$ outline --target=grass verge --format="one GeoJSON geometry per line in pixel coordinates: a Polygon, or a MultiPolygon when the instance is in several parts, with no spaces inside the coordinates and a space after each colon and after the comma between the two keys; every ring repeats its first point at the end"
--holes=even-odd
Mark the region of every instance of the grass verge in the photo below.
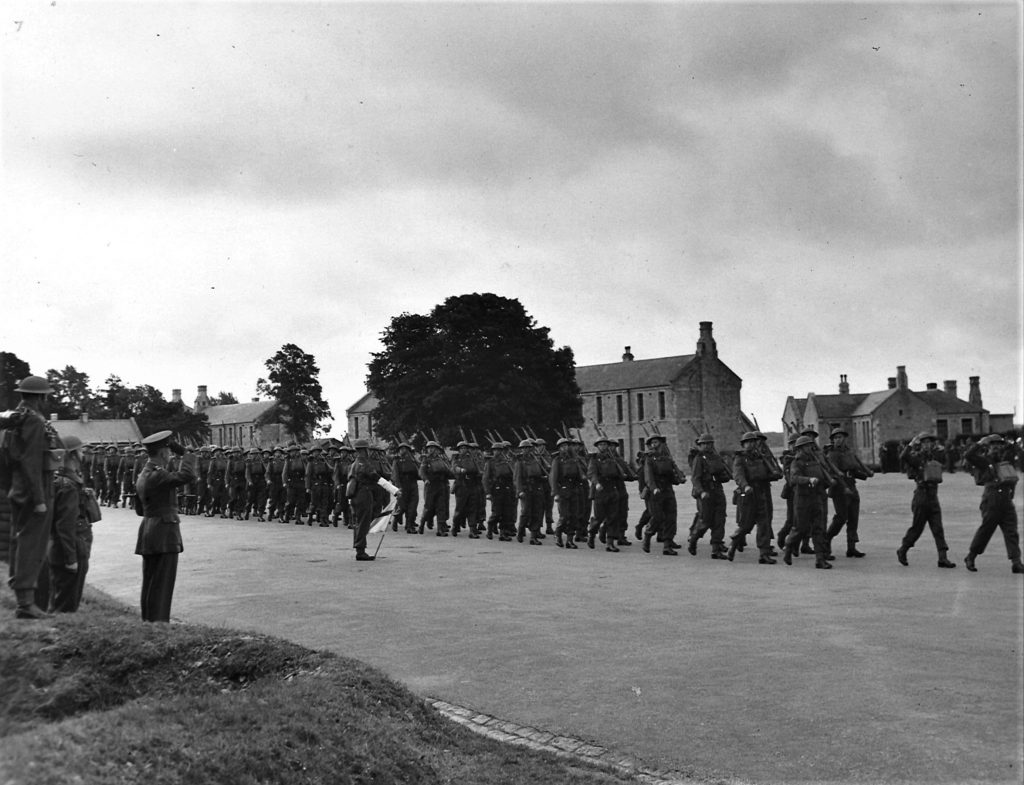
{"type": "Polygon", "coordinates": [[[481,737],[444,718],[409,691],[363,663],[265,636],[203,626],[146,624],[104,595],[88,590],[80,612],[40,622],[15,620],[12,594],[0,594],[0,781],[6,785],[90,784],[257,783],[477,783],[493,785],[516,783],[597,783],[635,782],[631,777],[553,755],[506,745],[481,737]]]}

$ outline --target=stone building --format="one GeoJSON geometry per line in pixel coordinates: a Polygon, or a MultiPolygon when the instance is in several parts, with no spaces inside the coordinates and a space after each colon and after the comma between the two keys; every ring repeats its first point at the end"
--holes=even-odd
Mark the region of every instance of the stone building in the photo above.
{"type": "Polygon", "coordinates": [[[74,435],[80,439],[86,445],[141,443],[142,434],[134,418],[122,419],[94,419],[84,412],[77,419],[59,420],[54,413],[50,415],[51,423],[61,438],[74,435]]]}
{"type": "Polygon", "coordinates": [[[585,423],[581,433],[589,448],[597,437],[599,428],[611,439],[619,443],[624,455],[631,456],[644,449],[646,436],[655,429],[667,438],[669,448],[681,464],[698,434],[707,430],[715,437],[719,451],[737,450],[742,432],[753,430],[754,426],[742,412],[740,401],[742,379],[719,359],[711,322],[700,322],[695,354],[637,360],[627,346],[620,362],[576,367],[576,379],[582,395],[582,409],[585,423]]]}
{"type": "MultiPolygon", "coordinates": [[[[207,385],[199,385],[193,409],[197,413],[201,412],[205,414],[211,426],[210,444],[223,447],[260,448],[284,444],[288,439],[284,426],[278,423],[257,424],[258,420],[276,407],[278,402],[273,399],[262,401],[258,398],[253,398],[250,402],[233,404],[216,404],[208,397],[207,385]]],[[[172,401],[181,401],[181,389],[173,389],[172,394],[172,401]]]]}
{"type": "Polygon", "coordinates": [[[832,429],[840,427],[850,433],[849,444],[864,462],[879,463],[881,447],[888,441],[909,439],[921,431],[932,431],[942,441],[960,436],[989,433],[992,426],[990,414],[982,405],[979,376],[970,376],[968,401],[959,399],[957,380],[945,380],[941,390],[936,382],[928,383],[923,391],[910,390],[905,366],[897,366],[896,376],[888,379],[887,389],[868,393],[851,393],[846,375],[841,375],[837,394],[825,395],[808,394],[806,398],[787,397],[783,415],[787,436],[809,425],[820,433],[819,441],[825,443],[832,429]]]}
{"type": "Polygon", "coordinates": [[[368,392],[354,404],[346,410],[347,432],[350,439],[364,438],[370,441],[374,441],[373,413],[379,401],[373,393],[368,392]]]}

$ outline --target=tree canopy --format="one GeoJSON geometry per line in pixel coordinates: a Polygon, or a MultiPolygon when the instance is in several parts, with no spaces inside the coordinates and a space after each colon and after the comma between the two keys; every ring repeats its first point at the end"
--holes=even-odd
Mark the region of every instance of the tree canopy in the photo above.
{"type": "Polygon", "coordinates": [[[88,374],[77,370],[74,366],[68,365],[62,370],[50,369],[45,374],[53,391],[50,395],[48,407],[50,413],[56,413],[59,419],[76,419],[83,411],[94,417],[103,415],[103,401],[90,389],[90,380],[88,374]]]}
{"type": "Polygon", "coordinates": [[[211,430],[206,414],[189,411],[181,401],[167,401],[159,390],[150,385],[126,386],[118,376],[112,375],[107,378],[105,392],[103,417],[113,419],[134,417],[139,428],[144,436],[163,430],[174,431],[177,438],[188,443],[199,443],[209,436],[211,430]]]}
{"type": "Polygon", "coordinates": [[[269,373],[267,379],[260,378],[257,382],[257,391],[262,395],[277,399],[278,404],[260,418],[260,424],[274,420],[283,424],[287,433],[294,439],[301,442],[307,441],[325,420],[333,420],[328,403],[322,398],[322,389],[318,379],[319,369],[312,354],[305,353],[298,345],[287,343],[265,363],[269,373]]]}
{"type": "Polygon", "coordinates": [[[0,410],[11,409],[17,406],[21,396],[14,391],[21,379],[31,375],[30,365],[12,353],[0,350],[0,410]]]}
{"type": "Polygon", "coordinates": [[[382,335],[383,351],[375,353],[369,365],[368,387],[379,400],[374,416],[376,432],[391,435],[435,428],[443,440],[454,441],[460,426],[474,431],[480,438],[489,429],[511,439],[513,428],[528,426],[547,438],[564,425],[577,428],[583,424],[573,353],[570,347],[555,348],[547,327],[538,327],[519,301],[485,292],[450,297],[426,315],[404,313],[395,317],[382,335]]]}

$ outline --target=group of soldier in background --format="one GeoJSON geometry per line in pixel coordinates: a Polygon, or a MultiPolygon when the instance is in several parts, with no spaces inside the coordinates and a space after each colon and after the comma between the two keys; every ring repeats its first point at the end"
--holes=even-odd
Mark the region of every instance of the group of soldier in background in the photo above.
{"type": "MultiPolygon", "coordinates": [[[[676,556],[683,547],[696,556],[701,539],[709,535],[711,559],[733,561],[753,536],[759,564],[775,564],[779,555],[788,566],[801,554],[813,555],[816,569],[832,568],[834,540],[844,534],[846,558],[863,558],[859,548],[860,483],[874,474],[849,447],[847,431],[835,428],[823,449],[813,428],[794,434],[778,460],[769,449],[765,435],[756,430],[744,434],[733,457],[721,456],[710,433],[699,435],[686,458],[695,509],[684,546],[677,542],[678,510],[675,487],[687,482],[687,474],[670,454],[665,437],[655,431],[646,438],[647,449],[628,462],[612,440],[601,434],[590,451],[566,430],[551,452],[544,439],[522,437],[516,444],[493,437],[488,449],[465,437],[450,455],[436,439],[427,439],[420,452],[404,437],[385,449],[365,442],[305,448],[295,444],[264,449],[208,446],[198,448],[196,479],[180,490],[179,507],[186,514],[335,527],[340,523],[355,530],[357,555],[365,551],[365,524],[383,514],[392,495],[377,482],[386,477],[394,489],[395,503],[388,522],[393,530],[420,535],[481,537],[539,545],[550,535],[558,547],[575,551],[580,543],[614,552],[632,545],[628,535],[629,483],[636,482],[644,508],[633,535],[647,553],[656,541],[664,555],[676,556]],[[774,532],[773,483],[781,483],[781,498],[786,501],[784,524],[774,532]],[[724,489],[734,482],[735,529],[726,536],[730,505],[724,489]],[[361,487],[356,477],[365,478],[364,514],[353,516],[353,501],[361,487]]],[[[992,435],[968,446],[963,460],[984,488],[982,522],[964,563],[971,570],[997,527],[1002,530],[1013,572],[1022,572],[1016,513],[1012,499],[1022,454],[1020,445],[992,435]]],[[[898,562],[908,565],[907,555],[928,525],[935,540],[939,568],[951,568],[937,493],[948,457],[933,433],[921,433],[905,446],[899,460],[915,486],[911,524],[897,552],[898,562]]],[[[145,450],[100,446],[83,460],[86,480],[106,505],[130,504],[139,471],[145,462],[145,450]]]]}

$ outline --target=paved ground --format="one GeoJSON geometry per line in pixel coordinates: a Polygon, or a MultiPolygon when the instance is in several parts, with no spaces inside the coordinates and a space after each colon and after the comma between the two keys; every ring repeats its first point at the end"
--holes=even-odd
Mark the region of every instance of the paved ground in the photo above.
{"type": "MultiPolygon", "coordinates": [[[[760,783],[831,782],[1020,782],[1024,741],[1022,646],[1024,639],[1024,580],[1011,574],[998,533],[974,575],[963,569],[962,558],[978,520],[979,490],[965,474],[948,477],[941,494],[955,570],[938,570],[929,533],[910,554],[911,567],[898,566],[893,553],[909,521],[910,482],[899,476],[884,474],[863,487],[862,560],[839,558],[833,571],[818,571],[806,555],[792,565],[760,566],[750,548],[732,563],[711,561],[706,539],[697,557],[646,555],[636,546],[617,554],[536,546],[388,533],[377,563],[355,563],[348,530],[188,517],[173,614],[185,620],[262,631],[371,662],[421,694],[558,735],[580,738],[664,770],[760,783]]],[[[142,561],[132,554],[138,520],[131,512],[108,510],[98,525],[89,582],[130,604],[137,603],[142,561]]],[[[691,501],[680,494],[680,509],[691,510],[691,501]]]]}

